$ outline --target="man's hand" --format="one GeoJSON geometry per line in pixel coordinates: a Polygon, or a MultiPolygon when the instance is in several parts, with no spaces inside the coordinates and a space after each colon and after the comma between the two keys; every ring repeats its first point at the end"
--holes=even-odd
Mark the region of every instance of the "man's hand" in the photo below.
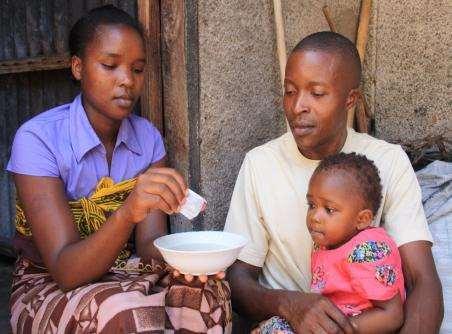
{"type": "Polygon", "coordinates": [[[232,303],[236,311],[240,314],[248,318],[256,321],[260,321],[268,319],[276,315],[285,318],[291,325],[296,333],[355,333],[349,319],[326,298],[318,294],[307,293],[296,291],[289,291],[277,289],[268,289],[264,287],[257,281],[262,269],[241,261],[236,261],[228,270],[228,279],[231,286],[232,298],[232,303]]]}
{"type": "Polygon", "coordinates": [[[287,291],[281,300],[279,308],[279,314],[289,322],[296,333],[322,333],[345,333],[350,334],[355,332],[350,321],[333,303],[326,298],[318,294],[297,292],[298,291],[287,291]]]}

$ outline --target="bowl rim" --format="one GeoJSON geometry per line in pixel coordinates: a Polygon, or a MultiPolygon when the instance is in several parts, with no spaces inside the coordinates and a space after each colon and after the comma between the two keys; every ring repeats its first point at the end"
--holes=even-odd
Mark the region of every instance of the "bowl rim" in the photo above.
{"type": "Polygon", "coordinates": [[[206,253],[210,254],[239,249],[244,247],[248,242],[248,238],[242,235],[235,233],[223,231],[190,231],[186,232],[180,232],[168,234],[161,236],[153,241],[154,246],[159,249],[167,252],[178,253],[186,253],[193,254],[206,253]],[[193,234],[201,232],[213,232],[232,235],[232,236],[240,238],[240,245],[232,247],[213,250],[178,250],[167,248],[157,244],[157,241],[171,235],[180,234],[193,234]]]}

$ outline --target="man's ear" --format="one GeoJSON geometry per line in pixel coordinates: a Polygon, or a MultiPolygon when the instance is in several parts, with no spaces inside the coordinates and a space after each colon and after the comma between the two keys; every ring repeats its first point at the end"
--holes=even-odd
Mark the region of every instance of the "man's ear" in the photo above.
{"type": "Polygon", "coordinates": [[[349,91],[346,101],[346,110],[348,110],[356,105],[358,99],[360,95],[360,92],[358,88],[354,88],[349,91]]]}
{"type": "Polygon", "coordinates": [[[357,220],[356,229],[360,231],[370,226],[372,222],[373,218],[373,214],[371,210],[369,209],[364,209],[358,213],[357,220]]]}
{"type": "Polygon", "coordinates": [[[71,70],[73,75],[76,80],[80,81],[82,78],[82,68],[83,66],[81,58],[80,58],[74,54],[71,58],[71,70]]]}

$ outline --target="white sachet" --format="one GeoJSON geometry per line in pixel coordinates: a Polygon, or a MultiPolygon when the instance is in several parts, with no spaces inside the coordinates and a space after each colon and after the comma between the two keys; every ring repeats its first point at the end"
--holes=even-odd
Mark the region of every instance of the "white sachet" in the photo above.
{"type": "Polygon", "coordinates": [[[205,209],[207,203],[205,199],[193,191],[189,189],[189,192],[185,202],[182,206],[179,212],[180,213],[190,220],[196,217],[199,213],[205,209]]]}

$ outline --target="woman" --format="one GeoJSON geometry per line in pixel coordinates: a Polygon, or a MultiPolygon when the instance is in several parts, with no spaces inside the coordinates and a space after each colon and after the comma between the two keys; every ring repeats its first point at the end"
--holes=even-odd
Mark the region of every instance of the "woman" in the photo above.
{"type": "Polygon", "coordinates": [[[188,284],[171,276],[153,244],[154,239],[167,233],[165,215],[177,212],[184,201],[187,190],[185,182],[177,172],[165,166],[165,152],[160,134],[147,120],[132,114],[132,110],[141,93],[144,79],[145,63],[144,39],[139,25],[126,13],[112,6],[105,6],[93,10],[79,20],[71,30],[69,39],[72,75],[80,82],[81,94],[71,103],[48,110],[25,123],[16,133],[7,170],[13,174],[19,201],[16,223],[18,234],[15,242],[19,255],[14,275],[11,300],[11,325],[15,333],[80,332],[118,333],[185,330],[200,332],[230,330],[230,312],[229,289],[224,282],[201,278],[188,284]]]}

